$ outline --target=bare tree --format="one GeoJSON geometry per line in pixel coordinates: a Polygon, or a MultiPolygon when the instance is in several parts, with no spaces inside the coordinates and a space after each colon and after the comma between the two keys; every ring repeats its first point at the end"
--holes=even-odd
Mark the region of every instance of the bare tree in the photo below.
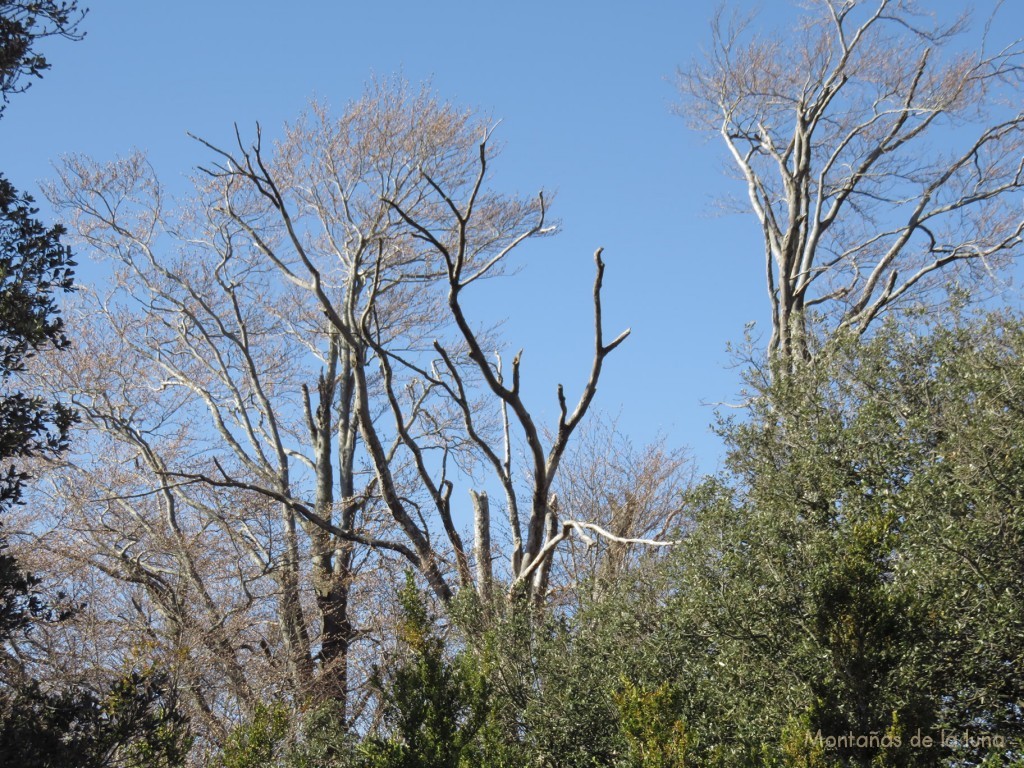
{"type": "Polygon", "coordinates": [[[81,331],[67,355],[45,361],[33,374],[53,391],[64,392],[82,416],[71,454],[39,471],[45,480],[32,502],[35,515],[42,515],[49,528],[26,548],[25,555],[47,573],[74,574],[67,586],[85,603],[72,622],[53,629],[52,635],[64,634],[66,648],[56,656],[64,667],[117,665],[119,655],[136,655],[174,671],[201,743],[216,742],[233,719],[273,696],[311,696],[310,634],[303,616],[311,610],[306,594],[295,585],[303,576],[291,552],[292,542],[275,506],[264,498],[235,489],[217,489],[168,481],[169,467],[209,467],[211,437],[201,425],[209,421],[184,390],[169,387],[158,368],[130,342],[148,334],[145,319],[125,312],[108,314],[86,296],[67,311],[81,331]],[[304,655],[295,652],[293,631],[305,638],[304,655]]]}
{"type": "MultiPolygon", "coordinates": [[[[330,186],[321,194],[292,200],[293,177],[275,172],[258,139],[249,147],[240,138],[233,152],[208,145],[221,159],[205,172],[224,193],[220,212],[255,241],[260,251],[288,282],[312,298],[341,345],[353,355],[353,418],[373,472],[374,491],[405,540],[365,542],[397,552],[417,568],[440,600],[446,603],[458,588],[474,588],[486,599],[495,578],[490,564],[479,562],[493,538],[490,502],[474,494],[477,568],[470,567],[474,551],[465,545],[453,517],[453,484],[448,465],[462,446],[491,470],[503,492],[512,550],[508,555],[510,589],[543,599],[546,573],[554,547],[572,531],[594,526],[584,521],[561,520],[551,501],[551,487],[568,442],[592,403],[605,358],[628,336],[628,330],[606,343],[603,333],[601,294],[605,268],[600,249],[595,255],[593,360],[576,405],[570,410],[562,385],[556,389],[560,416],[548,443],[522,398],[519,354],[505,373],[488,339],[464,312],[461,295],[475,283],[498,272],[514,250],[529,240],[551,233],[543,192],[533,201],[518,201],[489,191],[485,185],[493,155],[488,131],[480,127],[476,146],[445,155],[446,164],[429,163],[400,147],[385,187],[369,202],[378,230],[352,229],[329,243],[330,255],[345,254],[325,270],[298,223],[305,210],[313,210],[321,226],[345,220],[352,205],[345,185],[330,186]],[[440,324],[429,350],[394,343],[386,331],[393,322],[387,299],[414,284],[417,295],[440,296],[440,324]],[[375,390],[366,368],[375,362],[390,424],[374,418],[375,390]],[[405,495],[396,469],[404,457],[423,502],[405,495]],[[515,431],[526,447],[528,468],[523,473],[512,466],[511,445],[515,431]],[[274,247],[259,232],[271,218],[279,222],[282,242],[274,247]],[[497,436],[488,428],[487,403],[500,415],[504,430],[497,436]],[[439,547],[423,509],[429,509],[444,536],[439,547]],[[337,261],[356,274],[357,278],[337,280],[337,261]],[[379,234],[387,223],[388,238],[379,234]]],[[[222,477],[202,476],[204,482],[234,484],[225,472],[222,477]]],[[[297,506],[303,518],[316,522],[306,507],[297,506]]]]}
{"type": "Polygon", "coordinates": [[[594,415],[587,423],[566,456],[554,489],[560,506],[569,517],[594,523],[611,536],[592,535],[585,529],[557,555],[551,577],[551,587],[560,603],[575,606],[584,598],[597,599],[621,576],[666,550],[638,544],[639,540],[672,541],[680,538],[689,525],[685,495],[694,483],[696,468],[686,451],[671,447],[663,436],[645,445],[638,446],[620,430],[616,420],[604,415],[594,415]]]}
{"type": "Polygon", "coordinates": [[[683,112],[697,128],[719,134],[745,183],[749,206],[761,224],[765,248],[765,270],[772,317],[771,352],[791,361],[810,354],[806,327],[811,312],[821,314],[828,334],[846,328],[862,334],[879,315],[913,298],[922,300],[960,270],[990,274],[1022,251],[1021,189],[1024,184],[1024,119],[1020,107],[1024,44],[1019,40],[999,44],[994,14],[974,50],[960,51],[955,47],[968,29],[967,16],[942,24],[909,0],[814,0],[792,34],[754,35],[747,20],[728,20],[720,10],[713,23],[713,43],[707,56],[679,73],[683,112]]]}
{"type": "MultiPolygon", "coordinates": [[[[377,85],[338,119],[317,104],[271,149],[264,149],[260,130],[228,151],[204,141],[214,160],[198,174],[194,199],[171,203],[142,154],[107,164],[70,157],[48,196],[67,213],[85,247],[113,264],[113,282],[78,316],[82,325],[101,324],[111,349],[50,373],[53,390],[71,393],[98,439],[112,444],[96,461],[117,460],[120,474],[91,468],[79,473],[105,481],[77,499],[78,522],[118,518],[107,525],[75,527],[83,559],[123,583],[143,585],[152,604],[161,606],[163,583],[171,579],[176,608],[162,610],[164,625],[174,624],[180,607],[205,606],[190,613],[212,654],[219,646],[225,675],[255,647],[270,658],[290,696],[330,695],[344,701],[354,688],[347,668],[356,639],[369,639],[372,617],[362,608],[360,560],[387,574],[398,561],[415,568],[442,603],[467,587],[490,601],[499,582],[537,602],[545,598],[553,550],[573,531],[607,532],[588,520],[562,519],[550,495],[564,452],[594,399],[604,360],[629,334],[605,341],[600,304],[605,262],[595,254],[593,361],[572,409],[561,385],[556,392],[560,416],[548,439],[521,397],[520,354],[504,367],[496,342],[463,309],[463,294],[477,282],[500,275],[509,256],[525,242],[552,233],[543,195],[527,201],[492,192],[486,184],[494,154],[487,127],[472,116],[398,83],[377,85]],[[218,577],[196,563],[213,564],[207,543],[239,572],[218,577]],[[525,446],[525,467],[513,462],[513,444],[525,446]],[[500,488],[502,504],[487,499],[484,488],[500,488]],[[455,480],[469,477],[469,489],[455,495],[455,480]],[[470,546],[459,520],[472,519],[470,546]]],[[[242,679],[234,698],[243,704],[267,689],[242,679]]]]}
{"type": "MultiPolygon", "coordinates": [[[[335,120],[319,105],[289,130],[269,170],[288,197],[288,208],[270,209],[258,186],[244,186],[216,174],[199,176],[195,199],[173,206],[141,153],[107,164],[69,157],[49,195],[72,215],[79,238],[95,253],[114,262],[113,287],[79,314],[82,326],[101,325],[119,351],[106,355],[106,363],[134,386],[112,402],[112,383],[93,386],[85,367],[53,367],[50,388],[80,402],[91,426],[114,440],[134,444],[151,494],[168,506],[164,519],[173,520],[177,506],[198,509],[207,527],[221,525],[259,570],[276,582],[274,612],[294,694],[331,693],[343,701],[348,690],[348,650],[357,635],[349,603],[358,545],[406,556],[414,550],[393,538],[378,513],[377,481],[360,452],[357,423],[380,418],[379,378],[359,371],[364,400],[355,401],[356,366],[365,367],[365,345],[353,348],[325,320],[313,297],[285,278],[296,242],[335,294],[357,301],[371,283],[379,293],[375,342],[413,351],[424,344],[419,335],[435,333],[441,294],[431,288],[438,272],[405,244],[382,197],[388,195],[418,211],[426,204],[417,168],[431,167],[440,178],[461,178],[460,158],[477,145],[470,117],[430,98],[386,85],[373,91],[335,120]],[[319,623],[311,633],[304,596],[306,561],[319,623]],[[172,441],[167,431],[180,424],[182,433],[172,441]],[[148,414],[138,403],[153,402],[148,414]]],[[[395,492],[412,499],[397,438],[382,437],[395,492]]],[[[494,233],[516,218],[508,205],[488,225],[494,233]]],[[[138,559],[138,548],[155,545],[151,535],[119,555],[138,559]]],[[[427,432],[441,428],[443,414],[435,408],[427,432]]],[[[97,497],[119,497],[133,493],[112,487],[97,497]]],[[[420,411],[427,393],[418,393],[420,411]]]]}

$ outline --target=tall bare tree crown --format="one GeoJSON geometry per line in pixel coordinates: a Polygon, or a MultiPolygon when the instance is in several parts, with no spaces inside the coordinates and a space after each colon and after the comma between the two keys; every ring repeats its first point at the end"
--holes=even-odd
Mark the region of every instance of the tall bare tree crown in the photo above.
{"type": "Polygon", "coordinates": [[[58,522],[49,538],[55,550],[120,585],[117,600],[166,657],[186,657],[181,674],[196,716],[213,738],[233,711],[250,711],[270,689],[296,699],[332,697],[355,720],[365,701],[364,639],[376,635],[389,576],[402,567],[415,569],[442,604],[464,589],[488,603],[498,598],[500,585],[527,605],[547,600],[554,550],[573,533],[658,544],[631,527],[606,530],[599,520],[564,519],[553,497],[554,482],[567,447],[594,401],[604,361],[630,332],[606,339],[601,318],[605,264],[600,249],[594,256],[592,361],[572,403],[561,384],[552,390],[558,423],[547,432],[522,399],[520,357],[503,361],[497,341],[463,306],[463,296],[483,280],[500,275],[517,248],[553,232],[545,198],[502,195],[491,183],[493,125],[398,80],[377,82],[339,115],[316,102],[270,147],[258,127],[226,148],[199,138],[209,159],[197,172],[191,197],[173,201],[142,152],[104,164],[84,157],[67,157],[47,195],[69,218],[84,251],[113,265],[111,283],[86,291],[73,311],[80,341],[66,359],[37,372],[46,387],[69,395],[84,415],[83,455],[53,470],[58,522]],[[467,543],[459,514],[473,521],[467,543]],[[471,492],[454,494],[463,479],[471,492]]]}
{"type": "Polygon", "coordinates": [[[934,302],[942,285],[960,275],[989,276],[1021,254],[1024,225],[1021,204],[1024,181],[1024,115],[1021,111],[1024,55],[1022,40],[997,41],[997,14],[980,31],[971,29],[968,15],[942,22],[909,0],[818,0],[808,4],[795,31],[772,37],[756,33],[751,18],[730,17],[721,9],[712,23],[712,44],[705,56],[680,71],[681,111],[697,129],[718,134],[746,188],[745,208],[755,215],[763,234],[765,275],[773,325],[769,351],[790,360],[810,355],[808,320],[813,315],[824,320],[825,335],[848,329],[861,334],[882,314],[915,301],[934,302]],[[974,48],[957,47],[970,38],[974,48]]]}

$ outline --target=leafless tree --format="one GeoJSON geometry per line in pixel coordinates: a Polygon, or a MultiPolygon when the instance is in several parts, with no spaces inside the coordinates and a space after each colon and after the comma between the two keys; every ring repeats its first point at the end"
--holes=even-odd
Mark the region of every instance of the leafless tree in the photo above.
{"type": "MultiPolygon", "coordinates": [[[[199,509],[205,529],[217,520],[259,570],[276,582],[274,612],[294,692],[309,692],[318,660],[317,689],[332,688],[341,700],[348,689],[347,658],[356,633],[348,607],[357,545],[406,554],[409,545],[389,539],[377,513],[376,480],[358,456],[353,366],[364,364],[324,319],[313,298],[282,277],[273,259],[295,237],[304,238],[303,255],[317,260],[333,291],[359,298],[370,278],[378,283],[378,342],[416,350],[420,334],[435,331],[439,293],[431,290],[432,268],[404,245],[380,198],[386,194],[419,211],[424,194],[410,182],[420,165],[436,168],[439,177],[459,176],[458,158],[477,143],[468,116],[421,94],[379,87],[335,121],[318,105],[290,130],[276,153],[274,171],[296,208],[268,221],[258,187],[243,188],[218,176],[199,176],[195,200],[173,206],[141,153],[103,166],[83,158],[68,158],[49,194],[73,216],[77,233],[91,251],[114,262],[113,290],[95,299],[80,316],[86,336],[89,324],[101,324],[117,349],[104,358],[132,387],[130,393],[109,380],[93,386],[85,366],[53,368],[51,389],[70,394],[94,429],[134,446],[147,481],[136,481],[166,506],[165,519],[175,521],[179,508],[199,509]],[[319,626],[309,631],[303,596],[304,561],[308,562],[319,626]],[[180,429],[176,444],[167,432],[180,429]]],[[[396,439],[385,450],[396,491],[411,499],[396,439]]],[[[139,547],[160,547],[151,535],[116,553],[139,562],[139,547]]],[[[381,406],[365,396],[362,417],[371,421],[381,406]]],[[[135,495],[114,487],[96,497],[135,495]]],[[[378,378],[359,373],[365,385],[379,389],[378,378]]],[[[435,408],[430,430],[438,430],[442,414],[435,408]]]]}
{"type": "Polygon", "coordinates": [[[55,367],[48,374],[53,391],[70,393],[102,448],[87,467],[65,466],[64,488],[82,487],[75,526],[54,529],[82,559],[122,583],[143,588],[167,627],[188,619],[241,708],[269,687],[231,678],[233,667],[262,652],[271,678],[295,696],[328,695],[344,700],[355,688],[348,671],[353,645],[372,623],[365,607],[378,598],[362,589],[370,572],[389,573],[399,562],[416,569],[442,603],[468,588],[487,601],[497,599],[496,584],[537,603],[545,598],[554,548],[574,530],[616,536],[590,520],[561,519],[551,493],[562,456],[592,403],[605,359],[628,335],[604,340],[600,299],[605,267],[599,250],[595,256],[593,361],[574,407],[557,387],[558,422],[547,437],[522,398],[520,355],[503,364],[499,346],[463,309],[463,296],[476,282],[499,275],[517,247],[552,232],[543,195],[529,201],[497,194],[487,184],[494,153],[487,125],[423,92],[392,82],[376,85],[338,119],[316,104],[269,150],[259,132],[228,151],[202,140],[213,161],[198,174],[194,199],[171,202],[142,154],[105,164],[69,157],[47,194],[67,214],[85,249],[110,261],[114,279],[78,316],[83,326],[103,326],[75,366],[55,367]],[[468,546],[459,520],[473,519],[468,546]],[[528,461],[519,467],[513,445],[522,446],[528,461]],[[465,492],[455,495],[455,481],[471,477],[465,492]],[[499,489],[501,504],[487,499],[486,488],[499,489]]]}
{"type": "Polygon", "coordinates": [[[107,313],[87,297],[67,311],[82,331],[66,355],[47,360],[32,374],[69,398],[82,417],[72,452],[39,472],[43,480],[33,500],[33,510],[49,527],[23,553],[41,572],[67,574],[64,584],[85,604],[73,621],[52,627],[51,640],[62,638],[61,666],[108,667],[127,655],[173,670],[201,742],[217,742],[232,719],[251,712],[256,704],[275,696],[310,696],[310,639],[304,618],[298,628],[291,624],[310,611],[309,599],[291,584],[303,578],[290,551],[291,540],[274,506],[264,498],[235,489],[217,489],[168,481],[167,468],[209,466],[207,419],[185,391],[167,386],[150,359],[130,344],[146,334],[146,319],[126,313],[107,313]],[[305,656],[295,653],[289,631],[306,638],[305,656]]]}
{"type": "Polygon", "coordinates": [[[686,534],[689,523],[685,495],[695,482],[695,466],[686,451],[671,447],[664,436],[640,447],[619,429],[617,420],[604,415],[595,415],[589,420],[565,457],[554,491],[560,508],[571,518],[591,522],[610,533],[612,537],[590,534],[584,529],[578,537],[568,542],[555,559],[550,580],[558,602],[576,607],[583,598],[597,599],[622,575],[666,551],[662,548],[645,546],[636,542],[640,540],[673,541],[686,534]]]}
{"type": "Polygon", "coordinates": [[[680,73],[681,109],[696,128],[719,134],[745,183],[749,206],[762,226],[765,250],[765,270],[772,315],[771,352],[791,361],[810,354],[807,332],[810,312],[824,317],[826,334],[847,328],[862,334],[878,316],[913,299],[935,298],[934,290],[961,270],[990,275],[1022,250],[1021,188],[1024,183],[1024,117],[1020,109],[1024,44],[1019,40],[998,42],[998,17],[994,12],[971,51],[956,48],[968,31],[968,16],[941,23],[911,0],[813,0],[792,33],[756,34],[747,20],[715,15],[711,51],[680,73]]]}
{"type": "MultiPolygon", "coordinates": [[[[519,354],[505,372],[490,343],[464,312],[462,296],[474,283],[499,271],[513,251],[527,241],[551,233],[543,193],[532,201],[519,201],[489,191],[485,185],[493,155],[489,131],[479,127],[473,151],[464,145],[445,157],[446,164],[420,158],[404,148],[394,155],[387,183],[369,203],[376,229],[353,227],[324,245],[332,259],[326,271],[299,224],[306,210],[312,210],[321,227],[347,221],[352,205],[347,185],[333,185],[293,202],[289,192],[302,186],[270,169],[260,142],[230,151],[211,146],[220,160],[205,172],[225,193],[219,212],[252,238],[261,252],[289,283],[313,298],[340,346],[353,355],[353,418],[373,472],[374,491],[405,540],[365,542],[397,552],[417,567],[439,599],[447,602],[458,588],[474,588],[487,600],[495,575],[486,557],[492,524],[490,505],[478,492],[473,495],[477,561],[474,575],[472,549],[466,546],[453,518],[453,485],[448,464],[462,444],[492,471],[502,490],[513,550],[508,554],[510,588],[540,599],[545,589],[544,568],[559,540],[591,523],[560,519],[551,503],[551,488],[568,441],[592,403],[605,358],[628,336],[628,330],[607,343],[603,334],[601,295],[605,266],[599,249],[595,255],[593,360],[577,402],[571,410],[561,385],[556,389],[560,416],[548,443],[521,395],[519,354]],[[414,284],[419,297],[439,285],[441,327],[428,350],[395,344],[386,331],[393,323],[387,299],[414,284]],[[405,496],[394,467],[402,465],[403,456],[423,497],[422,506],[405,496]],[[375,362],[390,424],[374,418],[374,388],[366,368],[375,362]],[[524,473],[512,467],[510,444],[516,430],[525,445],[529,463],[524,473]],[[281,243],[275,247],[259,233],[271,216],[280,221],[281,243]],[[505,426],[497,439],[486,426],[488,400],[505,426]],[[430,509],[444,536],[439,547],[422,510],[430,509]],[[438,417],[453,412],[461,426],[438,417]],[[337,276],[339,261],[351,276],[337,276]]],[[[222,478],[202,477],[205,482],[234,483],[225,472],[222,478]]],[[[306,508],[298,508],[303,518],[316,521],[306,508]]]]}

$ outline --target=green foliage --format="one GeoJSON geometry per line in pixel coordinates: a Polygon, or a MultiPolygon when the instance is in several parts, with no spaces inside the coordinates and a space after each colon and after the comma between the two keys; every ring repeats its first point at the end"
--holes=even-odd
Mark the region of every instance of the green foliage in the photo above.
{"type": "Polygon", "coordinates": [[[291,713],[283,703],[278,702],[268,705],[258,704],[249,720],[235,727],[229,735],[216,764],[220,768],[264,768],[280,764],[288,745],[288,738],[291,726],[291,713]]]}
{"type": "MultiPolygon", "coordinates": [[[[5,552],[8,547],[0,528],[0,641],[13,637],[17,633],[22,633],[27,630],[33,620],[51,620],[65,617],[48,606],[42,596],[35,591],[39,579],[21,570],[16,559],[5,552]]],[[[0,671],[4,670],[4,663],[0,660],[0,671]]]]}
{"type": "Polygon", "coordinates": [[[633,766],[652,765],[793,767],[982,765],[1021,758],[1024,690],[1024,448],[1024,322],[997,314],[984,319],[956,318],[949,328],[883,328],[870,340],[840,340],[795,373],[760,382],[747,415],[721,424],[729,450],[729,471],[696,487],[688,499],[695,527],[665,566],[638,571],[594,602],[561,619],[519,613],[494,619],[481,657],[501,660],[485,670],[493,688],[484,736],[517,751],[523,764],[570,766],[633,766]]]}
{"type": "Polygon", "coordinates": [[[869,341],[841,340],[798,371],[760,384],[748,418],[722,424],[729,449],[729,476],[708,481],[691,497],[697,526],[676,556],[665,630],[676,637],[679,687],[692,693],[681,709],[697,745],[693,764],[766,765],[935,765],[945,760],[977,764],[989,754],[984,746],[915,748],[911,736],[963,730],[1016,744],[1021,735],[1024,605],[1018,574],[1023,573],[1024,387],[1024,329],[1016,318],[994,317],[914,333],[889,325],[869,341]],[[870,747],[839,738],[825,750],[796,750],[795,721],[814,734],[874,737],[870,747]]]}
{"type": "Polygon", "coordinates": [[[621,692],[616,696],[619,718],[619,726],[625,738],[628,751],[621,768],[682,768],[688,764],[686,760],[689,738],[684,722],[677,716],[678,708],[677,696],[670,684],[664,683],[653,690],[644,690],[625,680],[621,692]]]}
{"type": "MultiPolygon", "coordinates": [[[[167,673],[152,669],[130,671],[99,690],[71,682],[57,689],[35,679],[20,653],[10,652],[17,640],[25,641],[37,623],[68,618],[50,607],[35,590],[38,579],[21,571],[0,534],[0,765],[33,768],[121,766],[125,768],[170,768],[181,764],[190,746],[186,724],[179,710],[174,684],[167,673]]],[[[71,252],[60,240],[65,231],[60,226],[46,227],[36,217],[33,200],[0,175],[0,387],[0,463],[0,514],[20,501],[27,473],[8,461],[58,453],[66,447],[75,413],[63,405],[11,390],[14,375],[24,370],[27,360],[44,348],[62,348],[67,342],[55,295],[73,288],[71,252]]],[[[40,39],[52,36],[79,39],[77,26],[84,14],[75,1],[0,2],[0,115],[6,107],[10,94],[21,92],[50,65],[35,47],[40,39]]]]}
{"type": "Polygon", "coordinates": [[[131,671],[112,683],[104,695],[98,696],[84,687],[65,687],[58,691],[48,691],[35,681],[21,681],[15,686],[0,686],[0,764],[28,768],[54,768],[65,766],[79,768],[175,768],[181,765],[191,745],[186,723],[178,708],[176,693],[167,675],[155,670],[131,671]]]}
{"type": "Polygon", "coordinates": [[[117,755],[119,764],[129,768],[176,768],[183,764],[192,744],[187,720],[179,708],[177,692],[169,675],[151,667],[141,671],[133,671],[115,681],[101,703],[102,725],[93,743],[93,748],[99,743],[105,744],[107,753],[117,755]]]}
{"type": "Polygon", "coordinates": [[[328,701],[305,716],[297,743],[289,750],[284,764],[289,768],[356,768],[364,763],[357,753],[357,741],[346,725],[343,711],[336,701],[328,701]]]}
{"type": "Polygon", "coordinates": [[[624,744],[616,726],[615,685],[617,680],[613,658],[618,648],[616,640],[605,636],[601,625],[579,623],[575,617],[560,617],[510,604],[504,612],[492,616],[491,624],[477,644],[479,662],[491,689],[487,718],[475,744],[480,766],[557,766],[568,768],[611,765],[624,744]]]}
{"type": "Polygon", "coordinates": [[[359,741],[326,711],[306,716],[299,742],[283,759],[281,749],[249,750],[250,762],[316,768],[556,766],[560,768],[816,768],[999,765],[1021,759],[1024,658],[1024,601],[1019,577],[1024,567],[1024,322],[997,314],[984,320],[959,319],[949,328],[907,330],[886,325],[870,340],[840,340],[796,372],[761,383],[746,417],[721,424],[729,450],[728,471],[697,486],[689,496],[694,529],[669,560],[631,574],[567,615],[555,615],[514,603],[482,608],[467,597],[454,605],[452,615],[469,639],[464,649],[446,645],[410,575],[401,593],[400,652],[394,664],[377,673],[384,714],[380,730],[359,741]]]}
{"type": "Polygon", "coordinates": [[[780,734],[778,759],[775,761],[777,765],[789,768],[834,768],[839,764],[837,760],[826,755],[826,748],[824,742],[816,738],[817,734],[811,728],[812,722],[808,713],[798,716],[790,716],[780,734]]]}
{"type": "Polygon", "coordinates": [[[48,37],[57,36],[69,39],[82,39],[77,27],[85,15],[86,9],[79,9],[77,0],[4,0],[0,5],[0,91],[3,101],[0,105],[0,116],[4,110],[10,94],[22,92],[30,86],[26,79],[40,78],[45,70],[49,69],[49,61],[37,49],[38,41],[48,37]]]}
{"type": "MultiPolygon", "coordinates": [[[[39,398],[10,391],[11,375],[24,369],[26,359],[45,347],[62,348],[67,342],[54,294],[72,289],[72,257],[69,249],[60,242],[65,230],[60,226],[46,227],[37,219],[32,197],[19,191],[0,173],[0,384],[5,389],[0,400],[0,461],[59,452],[67,445],[67,432],[74,420],[74,413],[59,403],[47,404],[39,398]]],[[[1,115],[10,94],[27,88],[22,79],[37,77],[50,65],[35,49],[36,40],[52,35],[77,38],[76,27],[81,18],[76,2],[46,2],[3,2],[0,6],[0,90],[3,96],[1,115]]],[[[0,511],[19,501],[26,474],[11,464],[0,469],[0,511]]]]}
{"type": "MultiPolygon", "coordinates": [[[[60,226],[46,227],[37,219],[32,197],[19,191],[0,173],[0,384],[5,389],[0,400],[0,461],[58,452],[66,446],[68,430],[74,420],[74,413],[59,403],[45,404],[40,398],[9,391],[11,374],[23,370],[27,358],[47,345],[58,348],[67,344],[54,292],[72,290],[72,260],[70,250],[60,242],[65,230],[60,226]]],[[[46,2],[3,2],[0,6],[0,92],[4,98],[0,108],[1,116],[10,95],[26,89],[24,78],[37,78],[50,64],[35,49],[37,39],[53,35],[75,38],[81,15],[76,2],[46,2]]],[[[0,512],[19,499],[27,475],[12,464],[0,468],[0,512]]]]}
{"type": "MultiPolygon", "coordinates": [[[[67,248],[60,244],[62,227],[46,228],[35,219],[30,196],[19,194],[7,180],[0,175],[0,381],[7,389],[12,374],[23,369],[26,358],[46,345],[61,347],[67,342],[55,303],[54,290],[71,290],[73,261],[67,248]]],[[[74,420],[74,412],[59,403],[47,404],[40,398],[6,390],[0,401],[0,461],[59,452],[67,445],[68,431],[74,420]]],[[[10,463],[0,476],[0,510],[19,501],[26,474],[10,463]]]]}
{"type": "MultiPolygon", "coordinates": [[[[72,290],[71,252],[59,241],[65,230],[58,226],[48,228],[36,219],[31,197],[20,192],[0,173],[0,388],[0,514],[19,501],[27,474],[8,461],[39,455],[54,455],[66,447],[74,413],[60,403],[47,404],[39,398],[10,390],[12,375],[23,370],[27,359],[46,346],[59,348],[67,344],[54,292],[72,290]]],[[[74,35],[76,3],[32,2],[3,2],[0,6],[0,89],[5,106],[9,95],[23,89],[22,77],[38,77],[49,64],[33,48],[36,39],[52,34],[74,35]]],[[[32,590],[37,580],[21,572],[13,558],[3,552],[8,546],[0,532],[0,640],[5,641],[48,612],[40,598],[32,590]]]]}
{"type": "Polygon", "coordinates": [[[454,768],[467,764],[471,744],[484,721],[488,692],[483,677],[477,674],[468,652],[456,654],[452,659],[446,658],[444,641],[436,633],[413,577],[410,571],[399,597],[403,615],[398,630],[403,655],[394,668],[376,673],[377,684],[381,688],[385,728],[380,736],[366,740],[361,748],[369,766],[376,768],[454,768]]]}

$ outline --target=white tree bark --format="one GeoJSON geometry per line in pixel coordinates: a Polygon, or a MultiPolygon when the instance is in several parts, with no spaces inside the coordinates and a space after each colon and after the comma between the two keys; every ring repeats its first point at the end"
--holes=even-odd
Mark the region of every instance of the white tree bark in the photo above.
{"type": "Polygon", "coordinates": [[[696,127],[719,134],[745,184],[748,205],[762,228],[772,329],[769,351],[791,361],[813,354],[811,316],[821,316],[826,337],[848,329],[860,335],[883,313],[917,302],[934,304],[947,280],[967,278],[973,286],[1021,254],[1024,217],[1021,213],[1021,191],[1024,186],[1024,115],[1019,106],[1024,77],[1024,43],[1019,39],[997,43],[995,28],[987,27],[976,50],[963,52],[955,48],[967,28],[965,16],[942,25],[907,0],[818,0],[792,34],[759,37],[749,34],[748,24],[717,15],[710,55],[680,73],[685,111],[696,127]]]}

